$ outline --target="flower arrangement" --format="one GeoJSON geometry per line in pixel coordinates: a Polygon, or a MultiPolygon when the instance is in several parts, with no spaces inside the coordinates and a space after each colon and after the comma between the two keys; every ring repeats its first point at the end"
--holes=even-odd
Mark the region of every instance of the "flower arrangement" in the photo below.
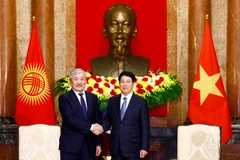
{"type": "MultiPolygon", "coordinates": [[[[147,75],[142,77],[137,77],[136,84],[134,88],[134,92],[139,95],[143,97],[147,100],[148,105],[150,109],[157,106],[166,105],[167,102],[173,102],[173,101],[177,102],[181,97],[182,91],[181,85],[176,76],[170,73],[165,72],[161,71],[149,71],[147,75]]],[[[91,74],[87,71],[87,81],[86,90],[95,94],[98,96],[99,105],[101,111],[107,110],[108,99],[112,96],[114,96],[121,93],[117,77],[110,77],[98,76],[91,74]]],[[[63,94],[71,89],[70,80],[68,76],[67,76],[57,80],[56,85],[54,90],[56,95],[63,94]]]]}

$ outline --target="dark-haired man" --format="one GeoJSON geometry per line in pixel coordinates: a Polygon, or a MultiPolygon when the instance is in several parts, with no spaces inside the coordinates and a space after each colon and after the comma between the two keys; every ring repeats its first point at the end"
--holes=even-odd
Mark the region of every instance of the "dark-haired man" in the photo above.
{"type": "Polygon", "coordinates": [[[108,104],[108,110],[102,126],[104,131],[105,132],[111,128],[110,141],[110,153],[112,157],[112,160],[138,160],[145,157],[148,153],[149,149],[149,138],[150,129],[147,103],[145,99],[135,94],[133,90],[135,84],[136,76],[131,72],[127,71],[123,71],[119,76],[119,82],[121,94],[110,98],[108,104]]]}

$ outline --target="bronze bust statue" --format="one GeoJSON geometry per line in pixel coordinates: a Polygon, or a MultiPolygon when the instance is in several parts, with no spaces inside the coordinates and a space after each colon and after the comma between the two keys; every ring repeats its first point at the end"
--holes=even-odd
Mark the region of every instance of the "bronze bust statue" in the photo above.
{"type": "Polygon", "coordinates": [[[109,50],[107,55],[102,56],[91,59],[92,74],[108,77],[117,77],[123,71],[129,71],[133,72],[136,76],[143,76],[147,74],[150,60],[147,58],[139,56],[132,54],[131,46],[130,46],[132,38],[136,37],[137,31],[136,19],[136,15],[133,9],[126,5],[122,4],[118,4],[112,6],[108,8],[104,15],[104,19],[103,34],[106,39],[107,37],[110,44],[109,50]]]}

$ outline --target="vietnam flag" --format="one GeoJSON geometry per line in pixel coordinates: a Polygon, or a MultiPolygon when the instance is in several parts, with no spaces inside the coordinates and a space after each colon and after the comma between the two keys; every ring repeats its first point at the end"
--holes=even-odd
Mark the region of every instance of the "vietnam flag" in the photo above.
{"type": "Polygon", "coordinates": [[[188,116],[193,124],[201,124],[214,125],[221,126],[222,134],[222,145],[226,142],[231,138],[232,134],[229,109],[225,91],[224,88],[216,55],[211,33],[209,23],[206,19],[206,26],[202,46],[199,62],[196,74],[190,99],[188,116]]]}
{"type": "Polygon", "coordinates": [[[24,125],[41,124],[56,125],[54,108],[49,86],[46,70],[43,59],[39,40],[38,35],[36,23],[37,22],[33,21],[32,32],[30,41],[26,58],[25,64],[21,81],[20,86],[17,97],[15,116],[16,123],[20,126],[24,125]]]}

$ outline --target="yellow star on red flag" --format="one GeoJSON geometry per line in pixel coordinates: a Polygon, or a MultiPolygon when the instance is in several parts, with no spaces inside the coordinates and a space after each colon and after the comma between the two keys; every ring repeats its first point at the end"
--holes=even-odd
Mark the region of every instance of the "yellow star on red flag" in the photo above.
{"type": "Polygon", "coordinates": [[[227,99],[222,80],[220,73],[220,69],[218,63],[216,52],[215,50],[208,19],[206,21],[206,27],[204,33],[204,37],[202,43],[202,47],[199,60],[192,91],[191,93],[188,111],[188,116],[190,120],[193,124],[205,124],[210,125],[221,126],[222,136],[222,144],[226,143],[232,136],[232,131],[230,117],[229,109],[227,99]]]}
{"type": "Polygon", "coordinates": [[[195,82],[193,86],[193,88],[198,89],[200,92],[200,104],[201,106],[209,94],[212,94],[223,97],[223,95],[217,87],[216,84],[220,77],[220,73],[219,73],[209,76],[201,65],[200,66],[200,80],[195,82]]]}

